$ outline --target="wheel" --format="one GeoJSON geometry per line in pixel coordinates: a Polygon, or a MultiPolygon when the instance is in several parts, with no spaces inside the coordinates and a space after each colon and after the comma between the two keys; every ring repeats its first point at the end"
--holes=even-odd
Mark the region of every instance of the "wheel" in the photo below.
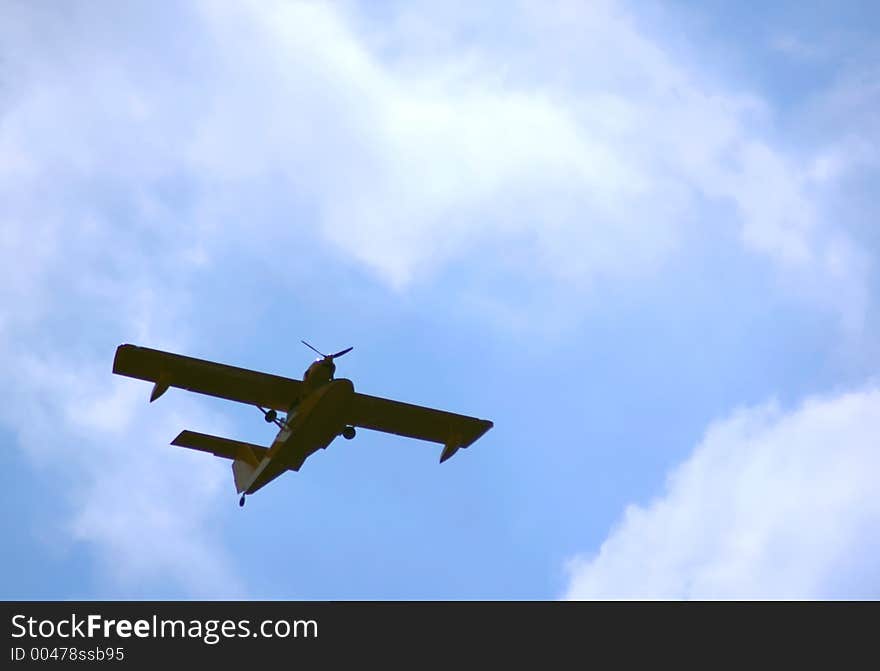
{"type": "Polygon", "coordinates": [[[356,434],[355,428],[351,426],[347,426],[343,429],[342,434],[345,439],[350,440],[354,438],[356,434]]]}
{"type": "Polygon", "coordinates": [[[245,496],[243,493],[239,501],[239,506],[242,507],[244,506],[245,502],[245,496]]]}
{"type": "Polygon", "coordinates": [[[265,413],[264,419],[267,423],[271,423],[275,421],[277,417],[277,412],[273,409],[265,413]]]}

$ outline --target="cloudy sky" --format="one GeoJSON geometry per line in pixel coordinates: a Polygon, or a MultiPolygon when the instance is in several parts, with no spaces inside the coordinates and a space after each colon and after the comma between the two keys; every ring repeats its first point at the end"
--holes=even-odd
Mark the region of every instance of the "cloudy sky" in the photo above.
{"type": "Polygon", "coordinates": [[[878,192],[880,185],[880,15],[874,3],[570,2],[295,2],[65,3],[6,0],[0,5],[0,449],[3,548],[0,593],[3,598],[583,599],[598,598],[880,598],[880,302],[878,192]],[[228,462],[167,445],[183,427],[268,445],[274,434],[255,409],[175,390],[148,405],[149,385],[110,374],[115,347],[124,341],[299,378],[313,357],[301,337],[330,352],[355,345],[338,367],[361,391],[489,418],[496,428],[441,467],[438,446],[365,431],[312,457],[300,472],[280,478],[239,509],[228,462]]]}

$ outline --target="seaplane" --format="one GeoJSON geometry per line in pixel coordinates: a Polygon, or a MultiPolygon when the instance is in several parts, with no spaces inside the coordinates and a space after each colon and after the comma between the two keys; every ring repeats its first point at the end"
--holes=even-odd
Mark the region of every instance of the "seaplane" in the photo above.
{"type": "Polygon", "coordinates": [[[335,360],[351,351],[353,346],[332,354],[324,354],[303,340],[304,344],[319,355],[299,380],[129,344],[122,344],[116,349],[112,373],[154,383],[149,402],[154,402],[172,387],[252,405],[261,411],[265,421],[279,427],[274,441],[267,447],[189,430],[182,430],[170,445],[206,452],[232,461],[233,478],[241,507],[247,498],[286,471],[299,471],[309,455],[327,447],[339,436],[349,440],[355,438],[357,427],[441,444],[440,464],[446,461],[459,450],[470,446],[494,425],[491,421],[355,392],[352,380],[334,377],[336,370],[335,360]]]}

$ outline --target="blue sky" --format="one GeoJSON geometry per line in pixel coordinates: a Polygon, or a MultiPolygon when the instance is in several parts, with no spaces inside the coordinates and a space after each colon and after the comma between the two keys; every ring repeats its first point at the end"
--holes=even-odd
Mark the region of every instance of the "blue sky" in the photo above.
{"type": "Polygon", "coordinates": [[[721,3],[633,3],[605,0],[592,3],[168,3],[159,13],[148,3],[5,3],[0,10],[0,408],[4,598],[502,598],[876,598],[880,593],[878,320],[877,207],[880,77],[874,3],[777,3],[744,7],[721,3]],[[441,467],[438,446],[365,431],[326,450],[238,507],[228,462],[167,446],[182,427],[268,445],[273,434],[255,409],[174,390],[148,405],[149,385],[110,374],[115,347],[130,342],[299,378],[313,357],[301,337],[330,352],[355,345],[338,367],[359,391],[491,418],[496,428],[441,467]]]}

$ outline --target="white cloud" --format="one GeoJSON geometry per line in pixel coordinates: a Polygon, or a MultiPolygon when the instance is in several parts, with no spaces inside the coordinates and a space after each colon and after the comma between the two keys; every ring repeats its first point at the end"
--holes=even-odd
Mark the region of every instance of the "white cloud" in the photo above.
{"type": "MultiPolygon", "coordinates": [[[[754,96],[731,88],[689,63],[638,22],[623,2],[562,3],[549,13],[542,3],[522,3],[516,12],[505,11],[496,34],[477,30],[477,42],[464,37],[482,23],[480,10],[402,9],[386,22],[324,4],[268,2],[234,5],[198,2],[196,12],[179,17],[191,35],[186,48],[171,42],[168,61],[130,45],[117,56],[119,45],[100,28],[104,19],[88,12],[77,24],[95,42],[87,53],[66,34],[61,47],[28,66],[44,80],[39,87],[25,84],[0,138],[16,179],[35,172],[33,153],[82,178],[120,173],[125,189],[139,182],[132,204],[147,212],[163,207],[159,181],[188,180],[192,194],[188,222],[193,255],[204,254],[198,244],[231,245],[257,237],[295,248],[297,221],[277,215],[282,208],[305,213],[324,239],[398,289],[428,278],[455,258],[468,255],[497,264],[497,257],[526,258],[534,280],[561,279],[574,287],[589,287],[597,277],[643,277],[657,271],[681,241],[682,222],[702,219],[704,198],[725,200],[738,212],[745,247],[774,259],[802,290],[853,315],[863,311],[864,261],[837,224],[827,220],[809,186],[816,174],[830,175],[819,155],[808,170],[769,138],[770,105],[754,96]],[[854,260],[847,274],[831,273],[825,252],[830,238],[854,260]],[[833,300],[810,287],[809,277],[825,275],[833,300]],[[58,109],[70,121],[56,144],[58,109]],[[65,47],[78,57],[60,63],[65,47]],[[214,242],[205,244],[198,232],[210,231],[214,242]],[[279,205],[263,215],[266,201],[279,205]]],[[[707,217],[701,225],[709,231],[718,224],[707,217]]]]}
{"type": "MultiPolygon", "coordinates": [[[[700,217],[700,197],[726,200],[737,208],[744,245],[776,261],[814,294],[857,316],[864,305],[864,260],[835,221],[826,221],[805,180],[832,180],[844,171],[821,153],[805,169],[761,133],[771,115],[765,102],[727,88],[674,56],[617,3],[569,4],[547,13],[542,2],[502,11],[501,38],[484,34],[485,46],[465,40],[469,12],[402,13],[386,26],[328,4],[260,2],[244,5],[205,3],[159,15],[133,7],[34,8],[32,3],[6,4],[0,28],[0,301],[0,357],[7,383],[0,416],[35,463],[69,465],[83,488],[73,506],[67,530],[94,545],[110,565],[131,567],[116,577],[124,583],[167,575],[207,593],[210,585],[236,585],[219,542],[196,531],[217,496],[210,459],[191,462],[204,483],[175,500],[180,477],[164,453],[155,451],[182,423],[161,406],[148,408],[163,434],[132,438],[119,453],[113,450],[146,421],[125,393],[102,394],[111,353],[102,337],[118,333],[133,341],[175,349],[205,333],[178,327],[191,312],[190,272],[242,244],[258,244],[266,264],[289,258],[309,262],[297,236],[312,226],[343,256],[371,268],[387,284],[402,290],[469,254],[492,272],[500,257],[538,282],[551,278],[582,288],[598,277],[641,277],[656,271],[681,241],[681,220],[700,217]],[[196,579],[188,561],[211,556],[216,562],[196,579]],[[138,557],[146,545],[160,553],[152,564],[138,557]],[[52,430],[31,420],[45,415],[55,418],[52,430]]],[[[487,313],[504,314],[508,307],[487,305],[487,313]]]]}
{"type": "MultiPolygon", "coordinates": [[[[48,535],[55,542],[80,541],[94,551],[100,571],[95,578],[101,592],[119,597],[134,594],[182,595],[207,598],[240,597],[246,592],[219,538],[210,532],[210,519],[223,504],[234,505],[235,496],[228,465],[166,445],[181,428],[189,426],[228,436],[230,429],[218,417],[201,409],[198,403],[183,396],[148,405],[149,386],[110,375],[114,343],[107,342],[106,352],[81,356],[61,339],[48,339],[47,345],[59,347],[55,354],[40,346],[24,351],[21,339],[0,339],[0,357],[9,394],[4,392],[0,420],[15,432],[18,442],[33,464],[58,486],[55,496],[70,503],[69,518],[60,520],[48,535]]],[[[136,326],[130,322],[115,326],[120,329],[136,326]]]]}
{"type": "Polygon", "coordinates": [[[858,328],[864,311],[866,259],[811,189],[823,156],[805,161],[774,141],[773,106],[751,94],[731,89],[689,62],[638,23],[623,2],[563,3],[550,12],[541,4],[524,3],[496,27],[510,40],[478,31],[479,11],[404,10],[388,26],[320,4],[262,3],[232,8],[208,3],[202,6],[214,39],[227,46],[215,65],[223,88],[212,85],[214,108],[200,120],[190,159],[208,179],[219,184],[279,173],[316,215],[314,223],[342,253],[368,266],[395,288],[428,278],[452,259],[466,255],[498,264],[494,257],[528,258],[529,273],[536,279],[563,279],[573,287],[589,287],[596,278],[643,277],[657,271],[681,241],[682,222],[698,220],[710,236],[717,218],[705,216],[705,198],[720,201],[737,214],[743,247],[777,263],[788,287],[842,314],[847,324],[858,328]],[[404,28],[419,39],[394,33],[404,28]],[[463,36],[476,30],[478,42],[463,36]]]}
{"type": "MultiPolygon", "coordinates": [[[[263,170],[281,170],[296,190],[314,202],[325,237],[345,253],[373,268],[393,286],[402,287],[433,272],[448,259],[499,236],[525,236],[527,244],[538,243],[538,256],[565,256],[564,269],[597,266],[604,270],[620,268],[615,254],[626,248],[636,256],[644,239],[644,257],[654,257],[653,241],[666,237],[667,233],[636,235],[619,211],[620,203],[639,201],[648,185],[623,155],[616,155],[602,138],[583,133],[571,108],[549,95],[487,84],[493,72],[472,71],[453,57],[415,75],[402,74],[373,56],[336,12],[323,5],[261,4],[246,12],[209,5],[215,32],[235,57],[223,61],[224,77],[235,83],[222,93],[216,112],[201,125],[192,158],[203,172],[216,180],[241,179],[263,170]],[[598,234],[588,245],[585,235],[590,229],[598,234]],[[244,48],[255,40],[263,49],[244,48]],[[249,133],[255,119],[259,133],[249,133]]],[[[544,270],[559,264],[543,263],[544,270]]]]}
{"type": "Polygon", "coordinates": [[[185,272],[196,248],[197,231],[169,215],[174,209],[163,192],[164,181],[181,170],[175,147],[176,126],[146,123],[138,100],[149,76],[127,72],[124,51],[105,59],[108,35],[78,10],[63,16],[25,4],[6,4],[0,22],[0,73],[4,82],[0,106],[0,364],[5,382],[0,395],[0,421],[33,466],[53,486],[52,497],[66,513],[43,536],[52,544],[82,543],[96,560],[96,592],[115,597],[150,594],[169,596],[240,596],[246,591],[220,539],[208,531],[210,518],[224,501],[234,506],[235,495],[227,465],[164,447],[182,427],[227,430],[218,418],[187,399],[147,405],[148,386],[110,375],[115,346],[125,341],[183,350],[193,333],[185,319],[191,312],[185,272]]]}
{"type": "Polygon", "coordinates": [[[712,426],[693,454],[670,474],[664,494],[646,506],[630,505],[595,555],[579,557],[569,562],[570,582],[565,596],[570,599],[621,598],[704,599],[799,598],[877,598],[880,593],[880,500],[875,477],[880,467],[880,391],[874,388],[833,397],[810,399],[794,411],[783,413],[776,404],[744,410],[712,426]]]}

